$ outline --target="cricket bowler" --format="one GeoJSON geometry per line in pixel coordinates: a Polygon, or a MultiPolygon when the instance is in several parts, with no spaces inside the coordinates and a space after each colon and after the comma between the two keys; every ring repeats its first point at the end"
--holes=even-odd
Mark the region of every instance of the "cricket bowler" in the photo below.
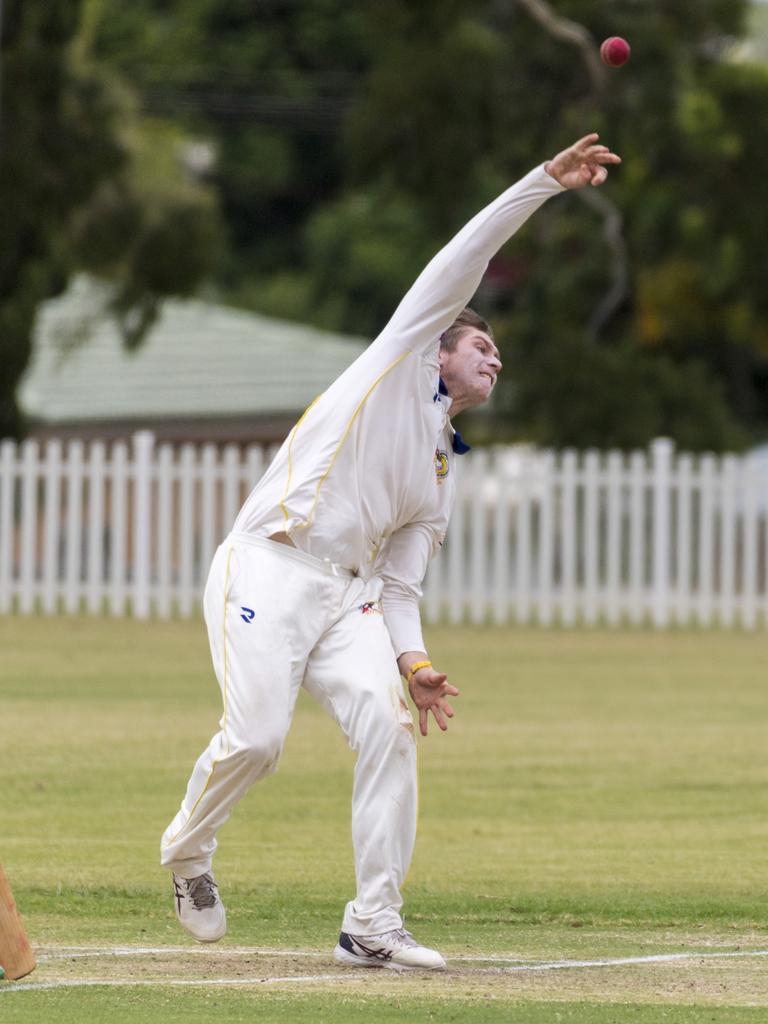
{"type": "Polygon", "coordinates": [[[182,926],[201,942],[215,942],[226,933],[226,914],[212,870],[217,833],[247,789],[276,769],[301,686],[338,722],[356,756],[352,803],[352,828],[357,888],[344,913],[334,959],[348,966],[440,970],[446,963],[437,951],[424,947],[403,927],[401,890],[415,841],[417,789],[414,727],[401,679],[407,684],[423,737],[427,735],[429,715],[445,731],[459,690],[431,663],[422,634],[418,603],[428,562],[443,542],[454,502],[458,456],[467,450],[450,418],[489,399],[502,366],[490,326],[467,307],[493,255],[545,201],[565,190],[602,184],[618,158],[591,133],[526,175],[473,218],[427,265],[378,337],[303,414],[239,512],[231,532],[215,553],[204,594],[204,614],[223,705],[220,727],[196,763],[179,810],[162,837],[161,863],[172,871],[176,912],[182,926]]]}

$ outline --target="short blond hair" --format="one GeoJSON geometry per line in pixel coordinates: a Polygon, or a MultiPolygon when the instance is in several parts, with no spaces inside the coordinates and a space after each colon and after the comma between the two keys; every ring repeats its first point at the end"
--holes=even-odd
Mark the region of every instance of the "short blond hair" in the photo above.
{"type": "Polygon", "coordinates": [[[462,335],[469,329],[479,330],[486,334],[494,341],[490,324],[469,307],[465,307],[452,324],[440,337],[440,349],[446,351],[453,351],[462,335]]]}

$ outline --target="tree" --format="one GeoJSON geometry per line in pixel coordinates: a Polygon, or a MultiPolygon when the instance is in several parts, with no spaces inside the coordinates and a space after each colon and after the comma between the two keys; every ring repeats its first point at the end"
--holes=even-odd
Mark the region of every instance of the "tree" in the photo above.
{"type": "Polygon", "coordinates": [[[61,229],[102,179],[119,171],[124,157],[109,128],[113,113],[104,92],[93,79],[73,76],[68,68],[67,49],[77,27],[77,5],[61,0],[51,0],[47,4],[17,2],[3,7],[0,160],[0,201],[3,211],[0,234],[0,435],[19,434],[21,426],[15,395],[16,384],[26,366],[31,350],[31,333],[38,302],[63,287],[67,262],[60,245],[61,229]]]}
{"type": "Polygon", "coordinates": [[[213,138],[220,161],[213,177],[228,227],[229,255],[217,280],[229,298],[268,312],[357,333],[376,334],[422,264],[467,217],[528,167],[594,127],[624,156],[624,165],[601,192],[566,196],[548,205],[493,263],[477,302],[495,324],[509,373],[499,390],[492,430],[545,442],[633,446],[664,432],[693,448],[736,446],[768,429],[768,321],[763,244],[768,228],[760,175],[768,156],[763,114],[768,94],[766,70],[734,63],[729,56],[744,30],[745,0],[506,0],[388,0],[387,4],[348,4],[341,0],[305,0],[300,4],[167,0],[98,0],[103,14],[95,51],[137,83],[145,111],[164,114],[213,138]],[[595,63],[599,39],[613,33],[629,37],[634,55],[628,67],[611,72],[595,63]]]}
{"type": "Polygon", "coordinates": [[[83,6],[78,0],[5,0],[1,30],[0,189],[0,329],[0,436],[19,435],[24,429],[14,392],[30,358],[33,326],[38,303],[62,290],[74,269],[91,269],[115,280],[112,308],[119,317],[129,344],[135,344],[154,317],[160,295],[190,293],[209,270],[215,249],[215,217],[193,195],[176,192],[171,196],[137,181],[134,146],[118,132],[126,127],[124,100],[77,47],[83,6]]]}
{"type": "MultiPolygon", "coordinates": [[[[351,177],[360,194],[382,194],[417,207],[425,236],[443,239],[475,209],[531,164],[531,153],[544,158],[587,130],[598,129],[625,160],[601,193],[570,195],[548,205],[496,260],[477,301],[496,323],[509,373],[502,377],[494,433],[506,429],[545,443],[635,446],[665,432],[691,448],[739,446],[768,425],[764,386],[767,364],[763,242],[768,226],[758,177],[767,157],[768,140],[757,111],[764,108],[768,78],[763,70],[738,66],[725,59],[731,42],[742,32],[743,2],[651,3],[522,0],[480,5],[459,0],[412,5],[402,1],[381,8],[374,60],[349,127],[351,177]],[[582,44],[613,33],[629,36],[636,54],[628,68],[598,76],[582,44]],[[566,17],[580,32],[554,33],[552,23],[566,17]]],[[[412,270],[404,259],[401,286],[406,287],[412,270]]],[[[323,260],[311,267],[318,280],[323,260]]]]}
{"type": "Polygon", "coordinates": [[[98,59],[137,89],[144,115],[164,118],[212,142],[218,157],[209,179],[216,189],[227,226],[228,256],[218,281],[232,297],[248,302],[264,281],[303,263],[303,228],[313,210],[340,192],[344,177],[343,123],[372,46],[365,8],[342,0],[317,0],[296,4],[239,0],[136,0],[128,5],[119,0],[94,0],[93,52],[98,59]]]}

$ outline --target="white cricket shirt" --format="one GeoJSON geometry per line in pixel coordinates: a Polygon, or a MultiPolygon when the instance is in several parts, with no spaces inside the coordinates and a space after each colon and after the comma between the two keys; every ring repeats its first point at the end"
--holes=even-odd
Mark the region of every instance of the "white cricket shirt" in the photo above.
{"type": "Polygon", "coordinates": [[[425,650],[417,604],[428,562],[443,542],[455,496],[455,461],[449,412],[451,399],[439,394],[439,338],[473,296],[492,256],[546,199],[564,190],[540,165],[480,212],[427,265],[379,336],[304,413],[241,509],[233,529],[265,537],[284,530],[299,550],[343,566],[366,578],[376,575],[383,580],[382,607],[396,654],[425,650]]]}

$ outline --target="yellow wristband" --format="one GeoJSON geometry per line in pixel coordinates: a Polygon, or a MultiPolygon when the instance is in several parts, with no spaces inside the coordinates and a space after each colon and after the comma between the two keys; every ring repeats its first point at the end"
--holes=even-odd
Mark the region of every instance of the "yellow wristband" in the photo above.
{"type": "Polygon", "coordinates": [[[406,679],[406,683],[409,683],[414,674],[421,669],[427,667],[432,667],[432,662],[428,660],[424,660],[413,664],[409,670],[406,679]]]}

